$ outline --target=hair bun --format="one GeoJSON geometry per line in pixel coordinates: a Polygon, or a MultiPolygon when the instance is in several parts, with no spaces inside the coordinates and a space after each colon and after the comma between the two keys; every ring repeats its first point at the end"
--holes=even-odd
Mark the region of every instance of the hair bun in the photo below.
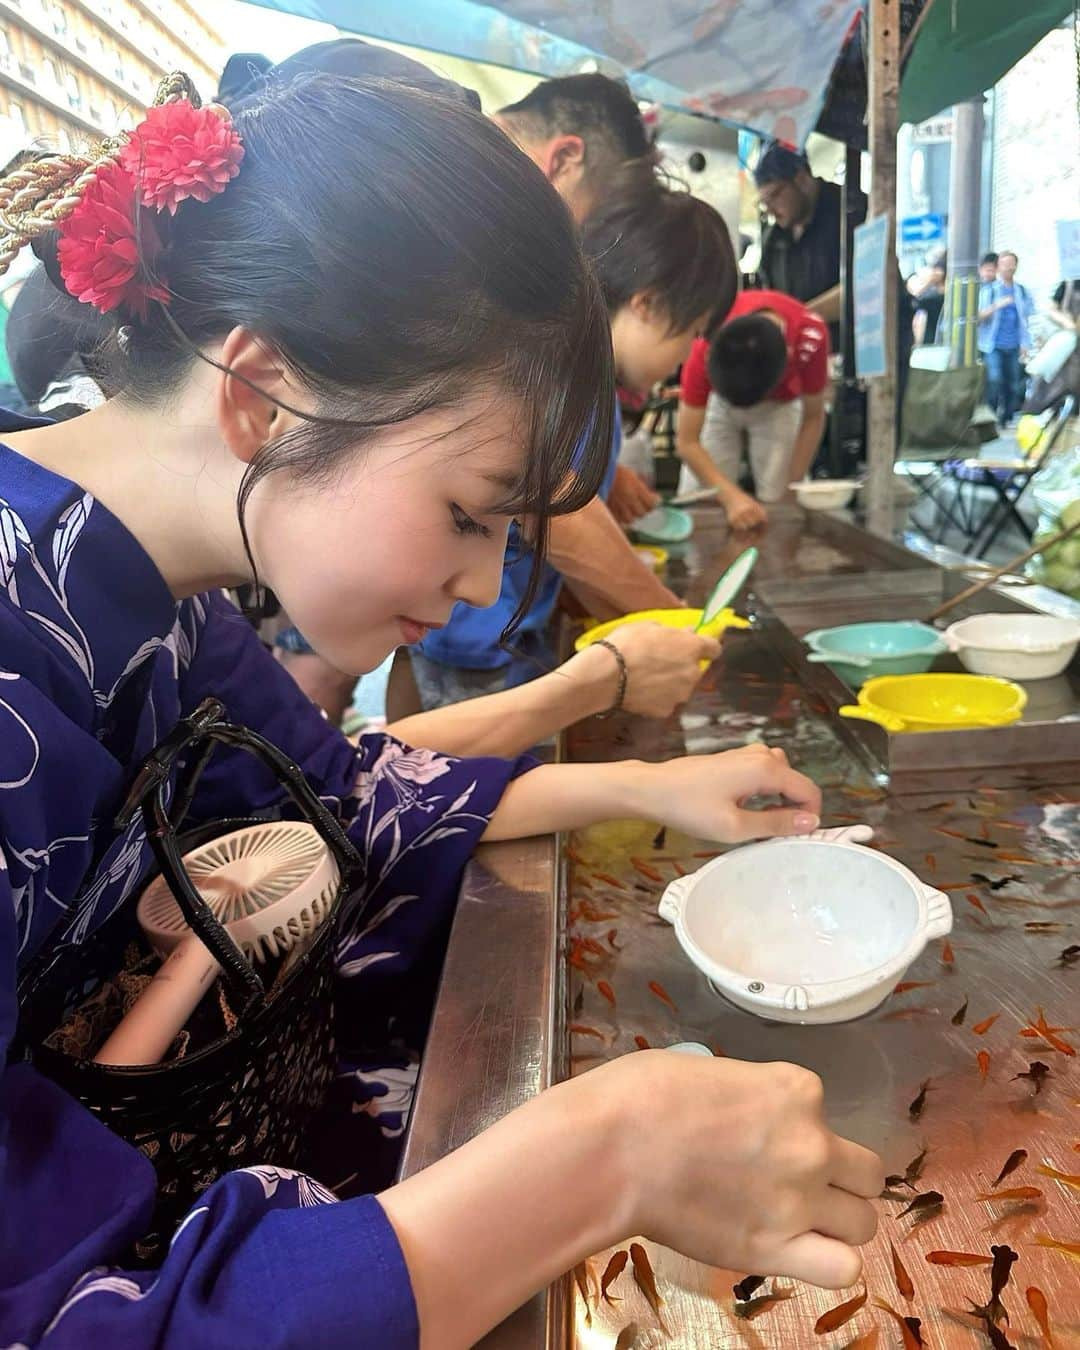
{"type": "Polygon", "coordinates": [[[59,232],[54,230],[40,234],[30,241],[31,250],[43,265],[49,280],[54,287],[65,294],[69,294],[61,274],[58,255],[59,232]]]}

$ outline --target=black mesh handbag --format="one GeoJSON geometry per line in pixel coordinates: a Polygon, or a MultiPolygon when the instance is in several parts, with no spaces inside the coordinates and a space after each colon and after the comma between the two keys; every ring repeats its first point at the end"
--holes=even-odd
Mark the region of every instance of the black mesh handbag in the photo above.
{"type": "Polygon", "coordinates": [[[258,1163],[291,1166],[299,1160],[307,1127],[322,1104],[334,1074],[333,949],[344,898],[359,883],[363,861],[339,824],[306,781],[299,767],[257,733],[228,721],[222,703],[209,698],[154,751],[141,769],[117,822],[123,827],[141,809],[155,858],[188,923],[220,964],[228,1004],[236,1016],[233,1028],[178,1060],[134,1067],[106,1066],[48,1047],[49,1036],[96,985],[118,969],[126,939],[135,932],[129,905],[88,942],[29,969],[20,983],[20,1047],[39,1069],[150,1158],[158,1175],[157,1203],[151,1226],[128,1258],[137,1264],[157,1263],[174,1230],[197,1196],[225,1171],[258,1163]],[[337,861],[340,881],[332,912],[299,955],[280,969],[270,989],[199,896],[183,865],[183,852],[251,821],[224,821],[183,836],[179,832],[201,774],[218,743],[255,754],[275,773],[304,817],[316,829],[337,861]],[[167,787],[182,755],[172,805],[167,787]]]}

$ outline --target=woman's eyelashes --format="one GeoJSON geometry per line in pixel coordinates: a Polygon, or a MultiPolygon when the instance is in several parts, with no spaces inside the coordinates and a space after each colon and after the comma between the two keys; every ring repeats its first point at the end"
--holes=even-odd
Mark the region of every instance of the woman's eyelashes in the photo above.
{"type": "Polygon", "coordinates": [[[455,528],[460,535],[475,536],[486,538],[491,538],[491,531],[487,526],[471,517],[456,503],[451,503],[451,512],[455,528]]]}

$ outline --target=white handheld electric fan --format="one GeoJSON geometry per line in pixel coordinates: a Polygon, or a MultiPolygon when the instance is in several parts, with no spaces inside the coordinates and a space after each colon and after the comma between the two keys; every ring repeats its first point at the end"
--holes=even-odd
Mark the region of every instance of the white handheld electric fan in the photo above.
{"type": "MultiPolygon", "coordinates": [[[[184,866],[194,886],[234,942],[248,958],[261,963],[304,945],[332,910],[340,879],[339,867],[317,830],[310,823],[277,822],[250,826],[206,843],[184,856],[184,866]]],[[[159,1062],[220,972],[220,966],[188,924],[164,878],[158,876],[141,896],[135,913],[147,939],[163,960],[161,967],[94,1058],[97,1063],[112,1065],[145,1065],[159,1062]]]]}

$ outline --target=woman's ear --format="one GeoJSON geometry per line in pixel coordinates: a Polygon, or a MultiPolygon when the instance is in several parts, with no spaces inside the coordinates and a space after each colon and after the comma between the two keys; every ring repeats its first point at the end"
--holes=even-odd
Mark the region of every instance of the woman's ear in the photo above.
{"type": "Polygon", "coordinates": [[[219,377],[217,400],[217,418],[223,440],[232,454],[243,463],[250,463],[260,449],[295,421],[295,417],[275,405],[274,398],[290,402],[290,391],[295,398],[295,388],[290,385],[286,368],[280,356],[261,342],[247,328],[237,327],[229,333],[222,347],[220,361],[225,369],[219,377]]]}
{"type": "Polygon", "coordinates": [[[641,291],[633,294],[628,301],[628,307],[635,318],[644,323],[650,322],[656,315],[656,302],[653,293],[648,291],[641,291]]]}

